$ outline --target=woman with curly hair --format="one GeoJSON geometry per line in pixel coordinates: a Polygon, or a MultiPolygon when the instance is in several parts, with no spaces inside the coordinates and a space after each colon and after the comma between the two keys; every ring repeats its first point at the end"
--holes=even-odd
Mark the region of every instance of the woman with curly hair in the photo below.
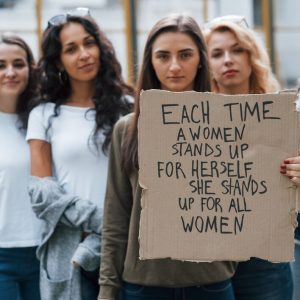
{"type": "Polygon", "coordinates": [[[100,260],[100,242],[102,211],[106,184],[107,163],[108,159],[106,154],[111,140],[112,130],[116,121],[131,110],[131,103],[125,95],[132,93],[132,88],[125,83],[121,76],[121,68],[111,43],[90,16],[88,9],[78,8],[68,14],[55,16],[49,20],[47,29],[44,31],[42,45],[42,57],[39,63],[41,78],[41,96],[40,105],[33,109],[30,115],[27,137],[30,145],[31,157],[31,180],[29,188],[33,208],[36,214],[45,221],[43,240],[37,251],[41,264],[41,285],[42,299],[73,299],[96,299],[99,288],[97,280],[100,260]]]}
{"type": "MultiPolygon", "coordinates": [[[[272,72],[268,55],[265,48],[261,44],[252,30],[248,28],[246,21],[243,17],[235,16],[226,16],[215,19],[209,23],[209,27],[205,32],[205,36],[208,49],[208,55],[210,63],[212,79],[211,79],[213,91],[225,94],[257,94],[277,92],[279,89],[279,85],[272,72]]],[[[237,270],[232,279],[236,300],[288,300],[292,298],[293,286],[290,267],[289,263],[273,263],[257,258],[252,258],[248,261],[239,263],[237,270]]]]}
{"type": "Polygon", "coordinates": [[[28,179],[30,172],[30,159],[29,148],[25,139],[29,111],[36,95],[37,82],[36,67],[31,50],[23,39],[12,33],[4,33],[0,38],[0,138],[1,142],[0,153],[0,299],[5,300],[39,300],[39,265],[36,255],[36,248],[40,241],[40,222],[31,210],[27,189],[28,179]]]}

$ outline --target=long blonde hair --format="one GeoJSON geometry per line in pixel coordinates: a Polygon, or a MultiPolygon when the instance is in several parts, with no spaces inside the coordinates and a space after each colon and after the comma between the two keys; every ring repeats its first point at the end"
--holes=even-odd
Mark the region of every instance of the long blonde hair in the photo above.
{"type": "MultiPolygon", "coordinates": [[[[269,93],[275,92],[279,90],[280,86],[271,69],[270,60],[266,49],[258,39],[255,35],[254,31],[250,29],[230,21],[221,21],[213,24],[210,28],[205,30],[204,34],[207,45],[211,37],[214,32],[224,32],[228,31],[232,33],[236,38],[240,46],[244,48],[249,54],[249,58],[252,71],[249,79],[250,93],[254,94],[269,93]]],[[[219,92],[218,84],[214,78],[212,78],[212,90],[215,92],[219,92]]]]}

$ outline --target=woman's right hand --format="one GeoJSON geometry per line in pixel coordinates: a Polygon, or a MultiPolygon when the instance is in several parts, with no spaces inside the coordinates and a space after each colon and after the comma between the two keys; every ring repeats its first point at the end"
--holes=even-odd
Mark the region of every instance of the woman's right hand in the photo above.
{"type": "Polygon", "coordinates": [[[34,139],[35,140],[29,140],[30,151],[31,161],[31,175],[34,176],[41,177],[45,177],[52,176],[52,166],[51,145],[47,142],[42,140],[38,140],[34,139]]]}

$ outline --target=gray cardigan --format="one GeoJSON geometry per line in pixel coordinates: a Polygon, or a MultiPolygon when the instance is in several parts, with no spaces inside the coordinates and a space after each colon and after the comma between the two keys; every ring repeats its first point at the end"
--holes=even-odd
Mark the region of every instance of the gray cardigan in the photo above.
{"type": "Polygon", "coordinates": [[[42,240],[37,250],[37,255],[40,261],[40,278],[41,300],[81,300],[80,277],[80,268],[73,266],[72,261],[78,262],[82,268],[88,271],[92,271],[99,267],[100,261],[100,242],[102,218],[102,211],[94,204],[88,201],[66,193],[53,177],[48,177],[40,178],[32,176],[29,181],[29,191],[32,208],[38,218],[43,220],[42,240]],[[86,232],[90,234],[82,241],[82,232],[86,232]]]}

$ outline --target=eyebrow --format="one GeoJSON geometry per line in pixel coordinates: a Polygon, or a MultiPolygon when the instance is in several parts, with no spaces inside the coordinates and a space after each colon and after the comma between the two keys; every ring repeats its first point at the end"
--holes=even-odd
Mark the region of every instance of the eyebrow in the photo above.
{"type": "MultiPolygon", "coordinates": [[[[182,49],[177,52],[195,51],[194,49],[190,48],[184,48],[186,49],[182,49]]],[[[153,53],[170,53],[170,51],[164,50],[159,50],[161,49],[157,50],[153,53]]]]}
{"type": "Polygon", "coordinates": [[[237,41],[237,43],[233,44],[231,47],[241,46],[240,45],[237,41]]]}
{"type": "Polygon", "coordinates": [[[24,62],[25,60],[25,58],[16,58],[18,59],[14,59],[13,62],[24,62]]]}
{"type": "MultiPolygon", "coordinates": [[[[13,59],[13,63],[18,62],[25,62],[26,61],[24,57],[24,59],[22,58],[15,58],[17,59],[13,59]]],[[[4,59],[0,59],[1,64],[2,63],[5,63],[7,61],[4,59]]]]}
{"type": "MultiPolygon", "coordinates": [[[[212,51],[224,50],[220,47],[221,46],[214,48],[213,47],[212,51]]],[[[230,46],[230,48],[233,48],[237,46],[241,46],[240,45],[238,42],[230,46]]]]}

